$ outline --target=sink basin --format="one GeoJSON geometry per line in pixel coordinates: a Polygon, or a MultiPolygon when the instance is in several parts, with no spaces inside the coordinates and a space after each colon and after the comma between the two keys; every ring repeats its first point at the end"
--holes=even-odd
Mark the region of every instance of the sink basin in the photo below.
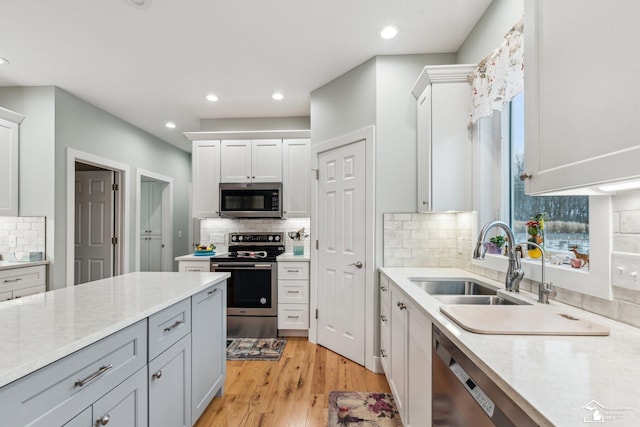
{"type": "Polygon", "coordinates": [[[492,288],[492,287],[469,281],[453,281],[431,280],[420,278],[409,278],[410,281],[427,293],[433,295],[496,295],[496,289],[492,288]]]}
{"type": "Polygon", "coordinates": [[[491,295],[434,295],[435,298],[444,304],[455,304],[488,305],[531,305],[524,302],[504,298],[499,296],[491,295]]]}

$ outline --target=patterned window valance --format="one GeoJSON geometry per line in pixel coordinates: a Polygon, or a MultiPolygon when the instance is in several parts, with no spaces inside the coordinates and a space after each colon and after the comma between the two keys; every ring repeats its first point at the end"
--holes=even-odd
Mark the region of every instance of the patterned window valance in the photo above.
{"type": "Polygon", "coordinates": [[[480,61],[475,71],[469,75],[469,80],[472,90],[472,105],[470,120],[472,124],[483,117],[490,117],[494,110],[502,111],[503,105],[509,102],[514,96],[523,91],[524,86],[523,39],[524,22],[521,18],[505,36],[502,45],[480,61]]]}

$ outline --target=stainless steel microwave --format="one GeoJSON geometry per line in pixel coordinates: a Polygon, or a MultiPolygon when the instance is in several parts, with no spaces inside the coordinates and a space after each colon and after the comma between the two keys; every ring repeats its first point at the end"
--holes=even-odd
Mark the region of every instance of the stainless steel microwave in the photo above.
{"type": "Polygon", "coordinates": [[[219,187],[220,197],[220,216],[232,218],[282,218],[283,214],[282,201],[282,183],[220,183],[219,187]]]}

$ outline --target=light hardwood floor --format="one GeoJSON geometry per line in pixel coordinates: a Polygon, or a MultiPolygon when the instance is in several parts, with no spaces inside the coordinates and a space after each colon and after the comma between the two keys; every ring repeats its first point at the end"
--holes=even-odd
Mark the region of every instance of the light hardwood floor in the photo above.
{"type": "Polygon", "coordinates": [[[224,395],[220,398],[215,398],[194,427],[222,426],[229,427],[243,426],[252,427],[327,427],[328,395],[330,391],[352,391],[391,392],[383,374],[374,374],[363,367],[323,347],[308,342],[306,338],[287,338],[287,343],[281,359],[277,362],[261,361],[227,361],[227,377],[224,387],[224,395]]]}

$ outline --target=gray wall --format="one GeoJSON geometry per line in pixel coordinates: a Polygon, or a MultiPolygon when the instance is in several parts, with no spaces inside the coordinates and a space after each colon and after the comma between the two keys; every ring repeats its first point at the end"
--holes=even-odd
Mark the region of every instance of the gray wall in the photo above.
{"type": "Polygon", "coordinates": [[[457,56],[457,62],[462,64],[469,63],[477,63],[493,50],[501,45],[504,36],[511,28],[524,14],[524,0],[494,0],[490,5],[458,51],[457,56]]]}
{"type": "Polygon", "coordinates": [[[267,130],[305,130],[310,129],[310,118],[308,117],[285,117],[251,118],[233,118],[211,119],[200,119],[200,131],[244,131],[267,130]]]}
{"type": "Polygon", "coordinates": [[[129,165],[131,169],[130,217],[126,219],[131,230],[129,263],[131,269],[135,264],[135,250],[138,240],[135,235],[135,177],[136,167],[172,177],[174,181],[174,227],[173,252],[175,257],[190,252],[188,239],[189,209],[190,155],[160,140],[122,120],[78,98],[59,88],[49,87],[30,87],[26,88],[0,88],[0,105],[27,116],[21,128],[21,148],[20,215],[43,215],[47,217],[47,255],[51,261],[49,279],[49,289],[61,288],[65,285],[66,200],[66,151],[68,147],[129,165]],[[178,230],[183,230],[183,239],[177,239],[178,230]]]}

